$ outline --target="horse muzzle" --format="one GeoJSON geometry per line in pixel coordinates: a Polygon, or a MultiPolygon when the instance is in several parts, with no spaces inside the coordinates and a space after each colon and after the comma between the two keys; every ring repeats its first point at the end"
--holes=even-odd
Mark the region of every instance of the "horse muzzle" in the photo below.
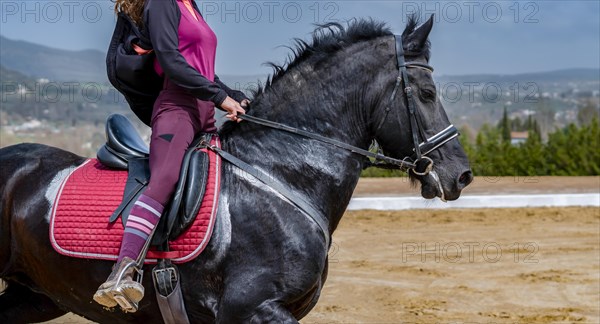
{"type": "Polygon", "coordinates": [[[433,169],[424,175],[416,177],[421,181],[421,195],[426,199],[432,199],[437,197],[444,202],[455,200],[459,198],[463,189],[473,181],[473,176],[471,170],[467,170],[459,174],[454,180],[444,179],[441,175],[438,170],[433,169]]]}

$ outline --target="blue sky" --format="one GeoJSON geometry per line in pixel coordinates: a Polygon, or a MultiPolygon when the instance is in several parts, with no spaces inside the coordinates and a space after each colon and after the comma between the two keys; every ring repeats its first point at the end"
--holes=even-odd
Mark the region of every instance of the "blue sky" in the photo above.
{"type": "MultiPolygon", "coordinates": [[[[403,30],[406,14],[418,10],[424,16],[434,13],[437,20],[430,38],[433,48],[432,62],[438,74],[461,74],[494,73],[508,74],[551,70],[575,67],[600,67],[600,1],[364,1],[196,1],[207,20],[218,36],[217,73],[242,75],[271,73],[271,69],[262,65],[265,61],[283,62],[290,51],[280,45],[290,45],[293,37],[307,39],[314,28],[313,24],[332,20],[343,21],[353,17],[369,17],[386,22],[398,34],[403,30]]],[[[108,0],[72,1],[54,0],[0,0],[0,34],[12,39],[19,39],[59,48],[75,50],[94,49],[105,51],[114,27],[113,3],[108,0]]]]}

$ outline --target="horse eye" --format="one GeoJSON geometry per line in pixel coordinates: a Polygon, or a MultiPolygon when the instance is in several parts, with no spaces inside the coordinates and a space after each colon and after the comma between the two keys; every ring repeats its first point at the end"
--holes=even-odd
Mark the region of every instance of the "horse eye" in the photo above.
{"type": "Polygon", "coordinates": [[[436,95],[435,91],[425,89],[420,92],[421,96],[424,100],[431,101],[435,101],[436,95]]]}

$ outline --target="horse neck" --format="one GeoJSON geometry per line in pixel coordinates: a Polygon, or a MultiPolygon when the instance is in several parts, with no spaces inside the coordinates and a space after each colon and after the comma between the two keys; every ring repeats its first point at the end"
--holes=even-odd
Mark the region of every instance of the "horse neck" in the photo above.
{"type": "MultiPolygon", "coordinates": [[[[366,149],[371,140],[368,135],[365,110],[364,85],[369,82],[364,74],[364,60],[346,53],[337,53],[328,59],[319,63],[319,69],[313,69],[309,60],[295,66],[280,76],[259,96],[253,102],[251,113],[255,116],[305,130],[366,149]]],[[[357,154],[297,135],[254,125],[249,122],[244,122],[224,139],[225,145],[235,154],[271,175],[296,192],[302,195],[329,219],[330,233],[336,228],[350,200],[362,169],[363,158],[357,154]]],[[[356,52],[362,52],[358,49],[350,47],[346,49],[356,52]]]]}
{"type": "Polygon", "coordinates": [[[336,60],[332,58],[320,64],[320,70],[313,70],[308,61],[291,69],[275,80],[255,102],[251,113],[256,116],[330,137],[352,145],[364,147],[369,144],[366,128],[366,118],[365,106],[360,77],[360,73],[357,68],[351,69],[339,69],[346,63],[329,63],[336,60]]]}

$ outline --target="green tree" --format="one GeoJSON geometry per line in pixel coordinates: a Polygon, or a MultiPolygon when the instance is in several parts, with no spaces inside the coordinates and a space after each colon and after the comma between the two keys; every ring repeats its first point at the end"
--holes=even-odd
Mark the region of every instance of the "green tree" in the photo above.
{"type": "Polygon", "coordinates": [[[503,111],[503,116],[499,124],[499,128],[501,131],[501,137],[504,142],[510,142],[511,138],[511,123],[508,117],[507,107],[505,105],[503,111]]]}
{"type": "Polygon", "coordinates": [[[517,159],[517,149],[510,144],[510,141],[503,140],[500,129],[496,127],[491,127],[487,124],[484,124],[477,137],[475,147],[476,155],[473,160],[474,162],[475,173],[479,175],[514,175],[516,171],[514,167],[517,159]]]}
{"type": "Polygon", "coordinates": [[[599,139],[600,135],[598,119],[594,116],[589,123],[579,129],[577,136],[578,144],[576,148],[578,154],[576,154],[576,159],[579,159],[578,164],[578,175],[596,175],[600,174],[600,154],[599,139]]]}
{"type": "Polygon", "coordinates": [[[529,137],[534,136],[536,136],[541,143],[541,132],[538,125],[536,120],[534,119],[533,119],[532,115],[529,115],[526,123],[525,124],[525,128],[524,130],[529,132],[529,137]]]}
{"type": "Polygon", "coordinates": [[[459,132],[460,136],[458,137],[461,144],[470,162],[474,161],[476,153],[476,149],[472,140],[473,136],[474,137],[472,129],[468,125],[464,125],[459,128],[459,132]]]}
{"type": "Polygon", "coordinates": [[[518,175],[529,176],[539,176],[547,174],[547,166],[544,146],[541,141],[541,137],[533,130],[529,130],[527,140],[518,147],[519,162],[515,165],[518,171],[518,175]]]}
{"type": "Polygon", "coordinates": [[[570,124],[564,128],[549,134],[549,139],[547,145],[547,150],[546,158],[550,163],[550,175],[569,176],[573,176],[580,175],[578,163],[579,157],[581,155],[580,148],[580,143],[577,142],[579,135],[579,130],[575,124],[570,124]]]}
{"type": "Polygon", "coordinates": [[[542,135],[541,129],[536,119],[533,120],[532,129],[531,129],[540,139],[541,141],[542,135]]]}

